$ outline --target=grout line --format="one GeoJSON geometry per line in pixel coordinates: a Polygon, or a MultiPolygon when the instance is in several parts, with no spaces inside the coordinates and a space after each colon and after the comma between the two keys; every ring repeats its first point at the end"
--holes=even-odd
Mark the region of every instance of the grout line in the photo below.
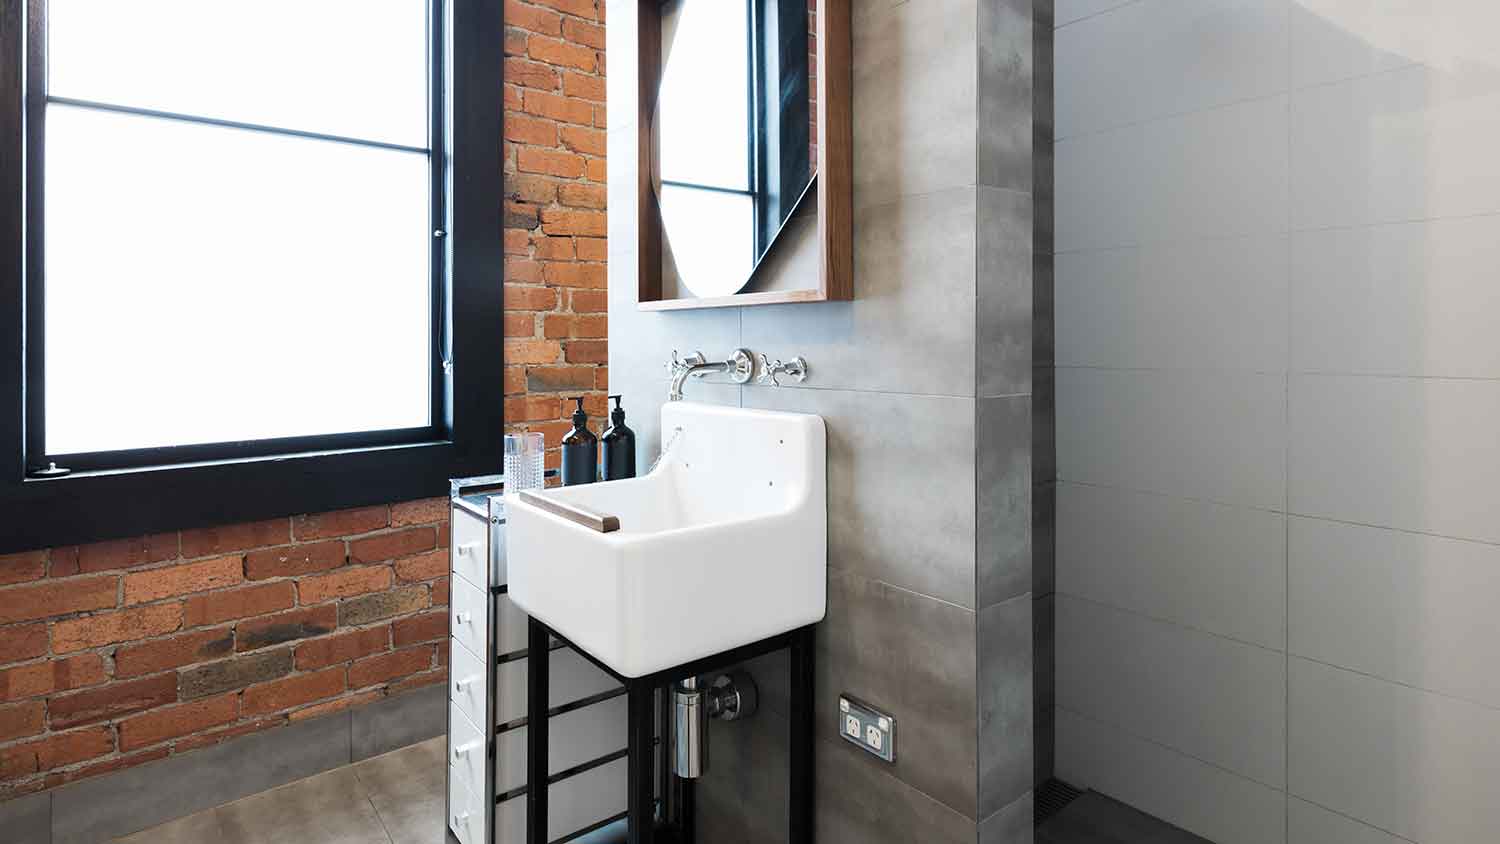
{"type": "Polygon", "coordinates": [[[1417,685],[1319,659],[1302,654],[1289,652],[1289,660],[1293,658],[1309,663],[1340,671],[1446,700],[1469,705],[1494,712],[1500,712],[1500,704],[1487,702],[1417,685]]]}
{"type": "Polygon", "coordinates": [[[386,836],[387,844],[395,844],[394,838],[374,802],[368,786],[364,783],[356,765],[351,764],[351,768],[362,793],[366,801],[374,813],[377,820],[386,836]]]}
{"type": "Polygon", "coordinates": [[[1053,594],[1122,614],[1144,619],[1157,623],[1241,645],[1251,647],[1274,654],[1286,655],[1286,650],[1251,641],[1173,619],[1131,608],[1117,605],[1086,596],[1066,591],[1058,591],[1053,594]]]}
{"type": "Polygon", "coordinates": [[[1263,376],[1310,378],[1340,378],[1394,380],[1399,381],[1500,383],[1500,375],[1488,376],[1470,376],[1365,372],[1310,369],[1263,369],[1202,366],[1177,366],[1169,367],[1063,363],[1055,363],[1055,370],[1139,373],[1263,376]]]}
{"type": "MultiPolygon", "coordinates": [[[[1287,793],[1288,804],[1292,799],[1318,808],[1368,828],[1384,833],[1402,841],[1417,843],[1413,840],[1354,816],[1327,806],[1299,795],[1293,794],[1289,789],[1287,793]]],[[[1288,835],[1290,826],[1288,819],[1288,835]]]]}
{"type": "Polygon", "coordinates": [[[1115,6],[1088,14],[1081,17],[1070,20],[1061,24],[1055,24],[1053,28],[1054,33],[1066,27],[1106,15],[1139,2],[1141,0],[1127,0],[1115,6]]]}

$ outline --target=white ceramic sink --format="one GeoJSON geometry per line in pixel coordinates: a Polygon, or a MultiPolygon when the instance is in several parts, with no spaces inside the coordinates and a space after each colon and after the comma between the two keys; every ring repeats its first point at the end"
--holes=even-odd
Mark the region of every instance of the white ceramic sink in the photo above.
{"type": "Polygon", "coordinates": [[[603,533],[515,495],[507,496],[507,557],[510,596],[517,605],[625,677],[639,677],[821,621],[826,607],[826,434],[819,416],[713,406],[682,401],[665,404],[660,414],[665,454],[655,469],[641,478],[548,490],[537,494],[554,503],[619,518],[619,530],[603,533]]]}

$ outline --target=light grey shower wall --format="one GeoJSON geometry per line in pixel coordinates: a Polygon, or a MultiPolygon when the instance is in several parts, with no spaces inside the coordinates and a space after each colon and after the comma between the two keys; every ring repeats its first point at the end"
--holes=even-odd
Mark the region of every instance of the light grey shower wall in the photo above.
{"type": "MultiPolygon", "coordinates": [[[[660,448],[657,415],[667,390],[663,366],[673,348],[716,356],[742,346],[780,358],[805,355],[812,375],[803,386],[743,388],[694,380],[687,399],[822,414],[829,439],[829,606],[817,638],[817,834],[821,844],[1010,844],[1030,840],[1032,755],[1030,492],[1031,458],[1032,13],[1030,0],[854,0],[853,5],[855,188],[855,299],[849,302],[658,313],[636,310],[635,0],[612,0],[608,5],[610,378],[612,391],[623,394],[646,461],[660,448]],[[852,692],[898,717],[897,763],[888,765],[836,738],[834,713],[839,692],[852,692]]],[[[716,844],[784,841],[786,740],[784,659],[778,654],[751,667],[763,687],[763,709],[750,721],[712,725],[710,773],[698,789],[700,832],[716,844]]],[[[772,251],[770,273],[810,280],[817,270],[804,229],[772,251]]]]}
{"type": "Polygon", "coordinates": [[[1055,40],[1057,505],[1056,608],[1056,774],[1105,792],[1223,844],[1456,844],[1500,840],[1500,624],[1500,198],[1500,6],[1487,0],[1057,0],[1055,40]]]}

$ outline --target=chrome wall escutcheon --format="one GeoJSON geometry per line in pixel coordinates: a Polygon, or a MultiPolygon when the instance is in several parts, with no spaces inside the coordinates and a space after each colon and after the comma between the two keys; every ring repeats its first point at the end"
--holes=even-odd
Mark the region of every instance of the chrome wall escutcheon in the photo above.
{"type": "Polygon", "coordinates": [[[779,359],[773,361],[764,354],[759,354],[761,372],[757,378],[757,384],[773,386],[782,386],[780,378],[784,376],[795,383],[800,383],[806,380],[808,369],[807,361],[800,356],[796,357],[789,361],[784,362],[779,359]]]}

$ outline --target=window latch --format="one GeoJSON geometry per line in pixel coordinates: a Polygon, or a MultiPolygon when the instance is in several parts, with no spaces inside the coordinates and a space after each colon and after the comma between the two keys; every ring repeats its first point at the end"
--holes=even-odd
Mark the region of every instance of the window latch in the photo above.
{"type": "Polygon", "coordinates": [[[43,479],[63,477],[71,473],[70,469],[60,467],[54,462],[49,462],[46,467],[31,469],[26,475],[31,478],[43,479]]]}

